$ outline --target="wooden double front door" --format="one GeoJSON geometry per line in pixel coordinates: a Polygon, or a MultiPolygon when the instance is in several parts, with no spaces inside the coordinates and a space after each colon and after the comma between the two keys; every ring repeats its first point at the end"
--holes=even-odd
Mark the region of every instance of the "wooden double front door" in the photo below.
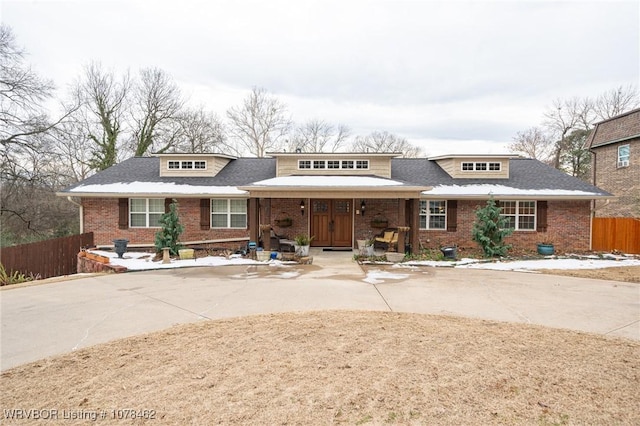
{"type": "Polygon", "coordinates": [[[352,207],[353,201],[341,199],[312,199],[310,216],[311,224],[310,235],[315,237],[312,243],[313,246],[327,247],[352,247],[352,228],[353,212],[352,207]]]}

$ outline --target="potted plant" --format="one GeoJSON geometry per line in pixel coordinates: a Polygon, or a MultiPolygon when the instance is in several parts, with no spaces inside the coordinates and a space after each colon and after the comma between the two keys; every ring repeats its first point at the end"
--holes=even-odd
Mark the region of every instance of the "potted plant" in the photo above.
{"type": "Polygon", "coordinates": [[[553,242],[542,242],[537,244],[537,253],[541,255],[553,255],[555,251],[553,242]]]}
{"type": "Polygon", "coordinates": [[[314,239],[314,236],[309,237],[309,236],[305,234],[301,234],[294,237],[296,255],[304,257],[309,255],[309,249],[311,241],[314,239]]]}
{"type": "Polygon", "coordinates": [[[385,218],[381,216],[377,216],[372,219],[370,224],[372,228],[377,228],[379,229],[388,227],[388,219],[385,218]]]}
{"type": "Polygon", "coordinates": [[[293,222],[293,221],[290,217],[286,217],[281,219],[276,219],[275,222],[276,226],[283,228],[292,226],[293,222]]]}

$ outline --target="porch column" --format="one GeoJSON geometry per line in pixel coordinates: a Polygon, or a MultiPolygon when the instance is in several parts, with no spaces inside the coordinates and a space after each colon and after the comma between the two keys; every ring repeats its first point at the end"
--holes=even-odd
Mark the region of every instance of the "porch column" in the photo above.
{"type": "Polygon", "coordinates": [[[412,249],[412,254],[419,254],[420,250],[419,230],[420,222],[419,218],[420,210],[420,199],[410,199],[410,211],[411,215],[410,220],[410,238],[412,249]]]}
{"type": "MultiPolygon", "coordinates": [[[[406,226],[407,221],[406,218],[406,203],[404,199],[398,199],[398,226],[406,226]]],[[[397,249],[397,253],[404,253],[405,249],[405,236],[406,232],[398,232],[397,249]]]]}
{"type": "MultiPolygon", "coordinates": [[[[271,221],[271,199],[262,199],[260,203],[260,221],[261,225],[270,225],[271,221]]],[[[266,252],[271,250],[270,244],[271,240],[270,236],[271,232],[270,233],[271,229],[266,227],[263,229],[261,229],[262,235],[263,247],[266,252]]]]}
{"type": "Polygon", "coordinates": [[[249,235],[250,241],[258,243],[259,231],[259,221],[258,202],[258,198],[249,198],[249,204],[248,219],[249,235]]]}

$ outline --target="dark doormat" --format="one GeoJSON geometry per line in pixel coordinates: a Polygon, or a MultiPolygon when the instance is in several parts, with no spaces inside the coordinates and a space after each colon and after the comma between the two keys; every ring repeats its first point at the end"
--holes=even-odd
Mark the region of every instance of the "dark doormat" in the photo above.
{"type": "Polygon", "coordinates": [[[331,251],[348,252],[352,251],[353,249],[350,247],[331,247],[329,248],[323,248],[323,251],[327,252],[331,251]]]}

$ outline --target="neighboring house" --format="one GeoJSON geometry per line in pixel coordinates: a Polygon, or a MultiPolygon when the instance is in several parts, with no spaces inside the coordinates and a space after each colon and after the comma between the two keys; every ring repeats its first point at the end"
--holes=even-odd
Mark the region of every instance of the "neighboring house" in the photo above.
{"type": "Polygon", "coordinates": [[[93,232],[97,246],[111,246],[114,239],[126,238],[131,246],[152,246],[159,219],[173,198],[178,199],[180,220],[184,226],[181,243],[237,247],[249,241],[261,241],[269,249],[269,238],[260,239],[271,227],[278,234],[292,238],[299,234],[308,234],[315,237],[311,245],[323,247],[354,247],[357,239],[365,239],[384,230],[378,226],[401,229],[397,245],[417,252],[421,246],[434,247],[453,244],[463,247],[477,247],[471,235],[476,209],[485,205],[491,194],[498,201],[516,230],[507,240],[518,250],[534,251],[537,242],[548,241],[555,243],[558,250],[586,250],[590,248],[591,200],[608,198],[610,194],[535,160],[506,155],[455,155],[416,159],[399,158],[399,153],[270,153],[270,158],[239,158],[218,154],[159,154],[153,157],[131,158],[58,193],[80,203],[81,232],[93,232]]]}
{"type": "Polygon", "coordinates": [[[615,199],[597,202],[595,215],[599,217],[640,217],[640,109],[636,109],[601,122],[597,123],[585,142],[586,147],[592,152],[592,180],[593,184],[615,195],[615,199]]]}

